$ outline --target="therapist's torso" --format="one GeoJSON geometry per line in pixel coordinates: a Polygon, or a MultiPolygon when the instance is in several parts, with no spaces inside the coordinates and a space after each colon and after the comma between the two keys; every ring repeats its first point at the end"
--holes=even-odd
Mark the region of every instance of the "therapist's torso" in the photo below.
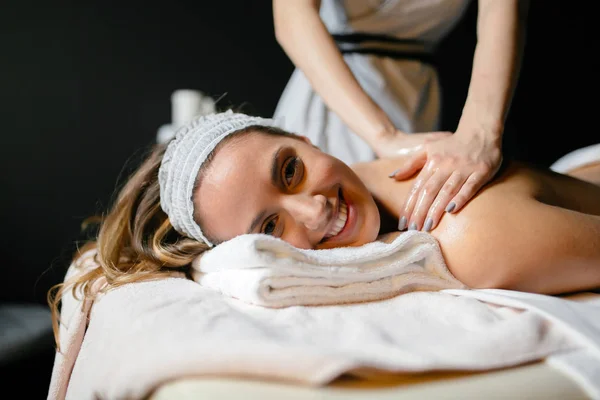
{"type": "MultiPolygon", "coordinates": [[[[440,90],[436,68],[426,59],[435,49],[436,45],[447,35],[463,16],[471,0],[321,0],[320,14],[322,21],[343,51],[345,61],[364,90],[382,109],[398,129],[408,133],[435,131],[439,129],[440,108],[440,90]],[[399,39],[391,43],[377,39],[381,37],[399,39]],[[395,55],[389,56],[384,53],[390,49],[395,55]],[[356,37],[363,37],[361,42],[356,41],[356,37]]],[[[282,128],[306,136],[321,149],[349,164],[374,160],[376,156],[367,143],[348,128],[338,116],[329,110],[302,72],[296,68],[284,90],[273,115],[282,128]]]]}

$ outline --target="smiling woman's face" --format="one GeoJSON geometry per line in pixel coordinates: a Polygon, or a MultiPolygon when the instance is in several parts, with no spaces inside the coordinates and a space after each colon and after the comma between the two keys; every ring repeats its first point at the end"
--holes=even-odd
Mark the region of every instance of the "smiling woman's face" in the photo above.
{"type": "Polygon", "coordinates": [[[225,241],[246,233],[266,233],[280,238],[299,248],[320,249],[347,246],[357,246],[373,241],[377,238],[380,225],[379,212],[372,196],[357,175],[343,162],[322,152],[300,137],[296,138],[253,132],[232,138],[221,146],[207,168],[203,171],[199,186],[194,194],[195,218],[200,221],[203,231],[217,243],[225,241]]]}

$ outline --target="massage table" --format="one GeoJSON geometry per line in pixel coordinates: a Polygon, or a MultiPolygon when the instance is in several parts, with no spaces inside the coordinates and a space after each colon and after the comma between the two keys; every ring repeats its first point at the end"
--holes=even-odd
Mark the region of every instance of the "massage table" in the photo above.
{"type": "Polygon", "coordinates": [[[336,400],[340,399],[357,400],[371,400],[456,399],[516,399],[545,400],[556,399],[567,400],[590,399],[578,384],[561,372],[542,362],[495,371],[472,373],[431,373],[419,375],[405,375],[391,376],[375,380],[342,377],[326,386],[317,388],[297,386],[292,383],[260,381],[240,378],[198,377],[188,377],[161,385],[147,400],[161,400],[224,399],[267,400],[284,399],[288,400],[303,399],[336,400]]]}
{"type": "MultiPolygon", "coordinates": [[[[284,399],[288,400],[303,399],[335,400],[339,399],[360,400],[371,400],[456,399],[515,399],[546,400],[555,399],[566,400],[591,399],[575,379],[543,361],[519,365],[514,367],[478,372],[433,372],[418,374],[390,374],[367,378],[345,375],[322,387],[307,387],[288,382],[260,380],[241,377],[185,377],[162,384],[146,400],[161,400],[224,399],[267,400],[284,399]]],[[[595,291],[563,296],[571,300],[600,298],[600,291],[595,291]]]]}
{"type": "MultiPolygon", "coordinates": [[[[184,319],[174,318],[178,325],[169,325],[172,312],[188,310],[187,318],[208,313],[208,319],[219,317],[231,322],[224,313],[231,306],[220,308],[221,295],[208,289],[197,290],[195,284],[186,279],[169,279],[123,287],[105,295],[94,305],[89,325],[77,365],[70,374],[57,374],[56,388],[62,387],[61,379],[66,378],[72,393],[68,398],[79,399],[100,390],[112,399],[108,393],[121,393],[145,389],[139,393],[145,400],[188,399],[287,399],[316,398],[325,400],[342,398],[355,399],[485,398],[552,399],[594,399],[585,391],[584,382],[555,367],[553,353],[548,359],[524,357],[525,361],[508,364],[513,366],[499,369],[482,368],[478,371],[426,369],[426,373],[385,373],[364,370],[355,372],[354,376],[331,374],[327,378],[322,360],[337,368],[337,362],[330,364],[331,358],[324,357],[318,364],[307,363],[300,352],[281,364],[280,353],[287,348],[266,345],[262,335],[252,334],[252,326],[242,323],[236,326],[250,329],[248,337],[256,342],[263,353],[253,350],[246,351],[244,342],[224,331],[226,338],[237,340],[222,355],[218,349],[224,342],[214,335],[214,328],[201,322],[185,329],[184,319]],[[305,379],[286,373],[280,374],[279,369],[289,366],[291,370],[298,366],[305,379]],[[123,336],[110,347],[101,335],[116,335],[120,332],[123,336]],[[148,343],[144,343],[140,334],[158,322],[148,343]],[[195,343],[196,339],[203,339],[208,346],[192,348],[173,344],[195,343]],[[146,292],[154,297],[131,303],[126,301],[140,298],[146,292]],[[130,304],[118,313],[113,312],[122,304],[130,304]],[[314,376],[324,379],[308,379],[311,373],[320,369],[314,376]],[[133,346],[127,345],[133,337],[139,341],[133,346]],[[158,353],[148,352],[150,348],[162,349],[158,353]],[[244,359],[245,354],[260,358],[244,359]],[[284,376],[287,381],[277,380],[276,376],[284,376]],[[184,332],[194,332],[189,338],[184,332]]],[[[79,334],[78,326],[84,326],[89,312],[81,310],[82,302],[67,302],[65,306],[73,306],[75,319],[66,319],[74,334],[63,336],[65,352],[70,353],[66,343],[79,334]]],[[[452,289],[443,291],[450,294],[479,298],[487,303],[494,299],[494,294],[452,289]]],[[[562,297],[579,302],[600,302],[600,292],[587,292],[562,297]]],[[[561,321],[568,321],[576,308],[563,304],[561,321]]],[[[67,368],[70,357],[60,357],[54,371],[67,368]]],[[[531,338],[539,334],[546,338],[545,328],[538,326],[536,331],[523,331],[531,338]]],[[[512,343],[504,340],[506,350],[522,348],[516,336],[512,343]]],[[[472,344],[471,349],[487,349],[472,342],[463,342],[463,346],[472,344]]],[[[237,313],[248,307],[235,301],[237,313]]],[[[510,305],[502,301],[491,301],[492,305],[510,305]]],[[[291,341],[292,353],[298,344],[291,341]]],[[[410,306],[411,296],[403,303],[410,306]]],[[[309,354],[305,359],[314,360],[314,356],[309,354]]],[[[343,367],[339,373],[353,369],[343,367]]],[[[323,314],[335,317],[342,314],[323,314]]],[[[600,369],[593,365],[596,374],[600,369]]],[[[461,355],[455,352],[453,359],[461,355]]],[[[478,329],[483,325],[475,324],[478,329]]],[[[433,303],[437,307],[443,304],[433,303]]]]}

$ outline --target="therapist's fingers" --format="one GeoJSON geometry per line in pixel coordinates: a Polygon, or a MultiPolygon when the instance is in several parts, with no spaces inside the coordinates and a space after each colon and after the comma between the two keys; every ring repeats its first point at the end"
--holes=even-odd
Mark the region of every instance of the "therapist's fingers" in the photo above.
{"type": "Polygon", "coordinates": [[[414,175],[418,171],[423,168],[427,160],[427,155],[424,151],[420,153],[401,160],[399,160],[401,164],[398,169],[397,169],[388,176],[398,181],[406,179],[414,175]]]}
{"type": "Polygon", "coordinates": [[[417,230],[416,226],[409,226],[410,218],[418,200],[420,192],[422,187],[429,178],[433,173],[430,169],[422,169],[421,171],[413,183],[412,187],[406,200],[400,211],[398,229],[401,231],[406,229],[410,229],[417,230]]]}
{"type": "Polygon", "coordinates": [[[448,174],[443,170],[436,170],[422,186],[419,192],[417,201],[409,219],[409,229],[414,229],[419,230],[425,228],[425,219],[433,203],[444,184],[448,179],[448,174]]]}
{"type": "Polygon", "coordinates": [[[479,191],[488,180],[487,175],[475,172],[471,174],[462,186],[458,192],[456,196],[454,196],[448,205],[446,210],[451,213],[454,213],[458,211],[479,191]]]}
{"type": "Polygon", "coordinates": [[[442,217],[443,213],[449,210],[451,201],[457,194],[465,182],[466,176],[455,170],[444,184],[438,194],[431,206],[428,213],[423,226],[423,230],[429,232],[437,226],[442,217]]]}

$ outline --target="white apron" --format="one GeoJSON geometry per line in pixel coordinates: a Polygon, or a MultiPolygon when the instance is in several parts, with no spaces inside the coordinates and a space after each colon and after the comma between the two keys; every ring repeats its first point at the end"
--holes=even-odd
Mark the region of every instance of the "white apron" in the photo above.
{"type": "MultiPolygon", "coordinates": [[[[470,0],[322,0],[320,15],[329,32],[335,35],[361,34],[384,35],[400,39],[417,39],[419,44],[396,44],[394,49],[405,47],[407,52],[430,53],[464,15],[470,0]]],[[[439,129],[440,111],[440,88],[437,73],[434,66],[421,60],[351,52],[344,54],[345,61],[362,87],[387,114],[397,128],[407,133],[435,131],[439,129]]],[[[376,156],[367,143],[347,127],[336,114],[329,110],[301,71],[297,68],[293,73],[279,100],[274,115],[282,128],[309,137],[313,143],[326,152],[349,164],[374,160],[376,156]]],[[[355,45],[337,41],[341,48],[356,48],[355,45]]],[[[364,49],[367,45],[358,45],[364,49]]]]}

